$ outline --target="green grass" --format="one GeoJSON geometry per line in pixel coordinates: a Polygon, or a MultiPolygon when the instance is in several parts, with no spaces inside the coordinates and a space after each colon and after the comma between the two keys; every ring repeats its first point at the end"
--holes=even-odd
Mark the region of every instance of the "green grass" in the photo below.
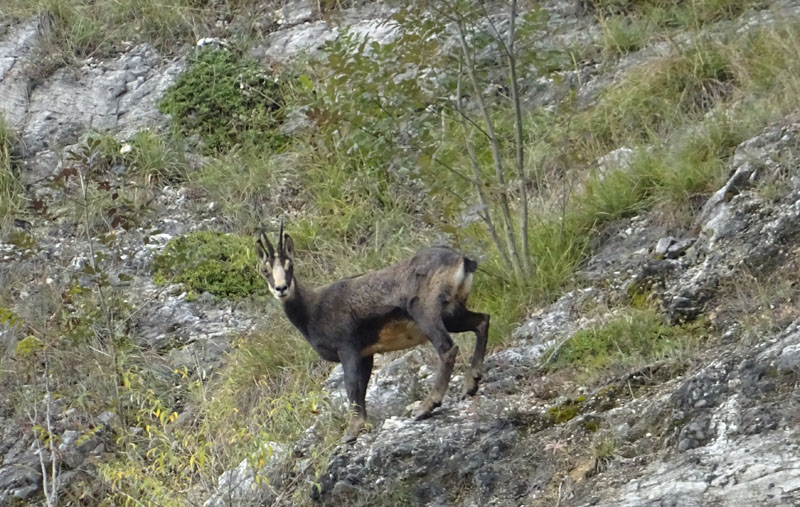
{"type": "MultiPolygon", "coordinates": [[[[84,0],[5,0],[0,8],[1,17],[14,21],[26,21],[37,15],[46,14],[52,24],[46,38],[47,51],[58,53],[66,62],[76,58],[111,56],[125,49],[130,43],[147,42],[163,52],[173,52],[186,43],[192,44],[197,38],[213,33],[216,9],[206,0],[128,0],[106,1],[84,0]]],[[[225,11],[234,12],[249,6],[247,2],[240,1],[224,6],[225,11]]]]}
{"type": "Polygon", "coordinates": [[[15,164],[14,152],[16,140],[16,136],[11,127],[7,122],[4,115],[0,114],[0,222],[4,221],[7,217],[19,210],[22,203],[22,195],[23,189],[21,185],[15,164]]]}
{"type": "Polygon", "coordinates": [[[550,371],[567,370],[588,381],[623,370],[640,366],[660,359],[679,358],[688,350],[697,349],[704,339],[707,332],[704,323],[700,321],[692,324],[673,326],[666,324],[661,315],[650,309],[631,309],[626,310],[620,315],[603,325],[579,331],[570,337],[558,348],[554,347],[545,352],[545,368],[550,371]]]}
{"type": "Polygon", "coordinates": [[[128,142],[121,143],[108,133],[91,132],[82,144],[69,150],[65,157],[65,181],[59,181],[70,194],[70,199],[56,203],[53,210],[63,219],[82,228],[87,225],[95,234],[104,234],[120,227],[127,230],[148,220],[155,211],[153,204],[157,190],[162,184],[182,181],[185,177],[187,168],[183,148],[176,139],[164,137],[152,131],[142,130],[134,135],[128,142]],[[86,184],[86,200],[77,181],[79,171],[84,175],[86,184]]]}
{"type": "Polygon", "coordinates": [[[608,57],[637,51],[646,45],[653,36],[652,30],[654,26],[646,20],[640,20],[628,16],[616,15],[603,17],[598,20],[601,28],[601,48],[603,53],[608,57]]]}
{"type": "Polygon", "coordinates": [[[182,145],[176,139],[163,136],[150,130],[141,130],[134,135],[131,141],[120,146],[120,151],[126,164],[131,172],[143,176],[147,181],[174,182],[184,180],[186,175],[186,162],[182,145]]]}
{"type": "MultiPolygon", "coordinates": [[[[147,448],[146,456],[129,447],[99,466],[102,477],[115,487],[114,498],[120,503],[128,494],[139,500],[164,505],[182,505],[191,501],[198,488],[208,493],[207,484],[215,484],[219,475],[247,459],[254,469],[260,484],[267,480],[263,468],[276,444],[289,449],[305,430],[314,424],[321,441],[312,449],[310,465],[315,473],[322,473],[334,448],[339,444],[347,414],[330,409],[320,386],[330,370],[285,319],[275,305],[267,310],[270,328],[235,338],[225,365],[212,377],[175,372],[173,390],[180,394],[193,412],[191,422],[180,425],[162,424],[152,419],[151,412],[143,413],[137,425],[150,431],[150,437],[134,440],[147,448]]],[[[295,494],[297,503],[307,503],[305,483],[284,485],[284,494],[295,494]]],[[[144,391],[142,399],[151,404],[152,394],[144,391]]],[[[167,412],[172,408],[164,405],[167,412]]],[[[143,383],[138,388],[148,387],[143,383]]]]}
{"type": "Polygon", "coordinates": [[[744,13],[749,9],[757,9],[767,7],[768,3],[762,0],[689,0],[685,1],[663,0],[595,0],[590,2],[594,9],[596,16],[602,20],[610,16],[625,16],[633,19],[646,21],[656,28],[666,29],[697,30],[715,22],[736,18],[744,13]]]}
{"type": "Polygon", "coordinates": [[[592,453],[596,459],[606,461],[613,459],[618,452],[620,444],[618,440],[614,435],[605,434],[603,435],[599,435],[592,444],[592,453]]]}
{"type": "Polygon", "coordinates": [[[576,119],[578,124],[594,142],[607,149],[633,141],[657,141],[683,124],[697,119],[729,94],[730,87],[734,85],[734,74],[729,60],[721,47],[714,43],[701,43],[678,54],[650,61],[634,69],[620,82],[605,90],[594,105],[576,119]]]}
{"type": "Polygon", "coordinates": [[[187,166],[183,145],[177,137],[170,137],[148,129],[144,129],[135,133],[131,139],[125,142],[121,142],[108,134],[99,132],[92,135],[89,144],[93,143],[102,158],[98,163],[102,170],[108,170],[115,166],[119,169],[123,169],[126,177],[134,179],[140,184],[176,182],[184,180],[187,172],[187,166]]]}
{"type": "Polygon", "coordinates": [[[194,187],[202,189],[223,215],[233,222],[239,230],[248,231],[256,230],[264,220],[272,205],[284,205],[290,209],[297,201],[298,185],[295,165],[292,158],[284,158],[254,149],[247,149],[240,152],[222,155],[214,158],[189,176],[189,183],[194,187]]]}
{"type": "Polygon", "coordinates": [[[681,1],[659,0],[653,1],[601,0],[592,2],[595,8],[595,16],[602,32],[598,47],[585,48],[584,58],[590,58],[596,53],[600,53],[607,59],[613,59],[621,55],[637,51],[656,41],[670,41],[681,34],[713,29],[713,23],[734,19],[749,10],[768,8],[768,3],[760,0],[703,0],[681,1]]]}

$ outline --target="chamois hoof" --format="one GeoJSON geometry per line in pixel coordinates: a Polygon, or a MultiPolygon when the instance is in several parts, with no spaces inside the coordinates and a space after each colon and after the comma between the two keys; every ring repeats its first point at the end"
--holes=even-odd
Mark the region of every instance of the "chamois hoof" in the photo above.
{"type": "Polygon", "coordinates": [[[473,384],[475,385],[469,386],[465,385],[459,398],[461,400],[465,400],[473,396],[477,393],[478,389],[478,384],[473,384]]]}
{"type": "Polygon", "coordinates": [[[348,426],[342,439],[342,443],[345,444],[354,442],[358,437],[361,430],[366,422],[366,418],[362,416],[355,415],[351,420],[348,426]]]}
{"type": "Polygon", "coordinates": [[[416,412],[412,413],[412,417],[414,421],[420,421],[428,418],[432,415],[432,411],[424,411],[426,412],[418,411],[414,411],[416,412]]]}
{"type": "Polygon", "coordinates": [[[482,378],[481,372],[467,372],[466,376],[465,374],[464,384],[460,398],[462,400],[475,395],[478,391],[479,383],[482,378]]]}
{"type": "Polygon", "coordinates": [[[423,403],[412,412],[412,416],[413,420],[417,421],[425,419],[431,416],[433,411],[441,405],[441,402],[436,402],[426,399],[423,403]]]}

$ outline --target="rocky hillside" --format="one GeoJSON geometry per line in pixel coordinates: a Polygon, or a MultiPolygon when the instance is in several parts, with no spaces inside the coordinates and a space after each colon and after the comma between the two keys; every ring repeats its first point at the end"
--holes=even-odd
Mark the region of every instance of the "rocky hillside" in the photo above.
{"type": "MultiPolygon", "coordinates": [[[[0,505],[800,505],[799,384],[800,365],[800,3],[792,1],[551,1],[535,4],[262,2],[48,2],[11,1],[0,17],[0,505]],[[481,260],[472,305],[492,315],[492,332],[481,389],[475,397],[457,398],[467,360],[459,358],[449,397],[430,419],[415,422],[408,416],[432,386],[437,358],[431,346],[379,356],[368,390],[369,425],[354,444],[339,444],[347,415],[341,368],[319,360],[268,296],[256,269],[253,234],[283,216],[297,244],[296,274],[312,286],[389,264],[425,245],[447,242],[481,260]]],[[[470,335],[457,338],[463,355],[473,347],[470,335]]]]}
{"type": "MultiPolygon", "coordinates": [[[[368,397],[373,407],[390,415],[353,447],[337,452],[321,481],[320,500],[334,505],[370,505],[390,497],[393,502],[430,505],[754,505],[794,505],[800,498],[800,472],[792,464],[800,451],[796,442],[798,347],[797,303],[790,291],[771,301],[752,299],[764,284],[796,285],[800,224],[800,178],[794,175],[790,191],[771,201],[748,189],[755,158],[769,170],[777,170],[776,161],[798,146],[798,123],[775,125],[739,146],[732,160],[732,179],[708,201],[696,229],[667,231],[650,217],[640,216],[619,223],[579,274],[590,280],[587,288],[570,291],[551,305],[540,309],[515,332],[507,347],[489,357],[484,387],[476,399],[447,403],[439,415],[421,423],[403,417],[402,405],[413,401],[413,384],[433,374],[413,352],[389,363],[379,372],[368,397]],[[574,378],[546,374],[541,369],[555,347],[562,350],[583,331],[621,318],[613,303],[643,288],[671,318],[704,317],[710,327],[700,346],[685,350],[684,369],[659,360],[605,379],[600,388],[587,389],[574,378]],[[765,312],[771,316],[773,331],[748,329],[746,317],[765,312]]],[[[623,319],[645,318],[634,313],[623,319]]]]}

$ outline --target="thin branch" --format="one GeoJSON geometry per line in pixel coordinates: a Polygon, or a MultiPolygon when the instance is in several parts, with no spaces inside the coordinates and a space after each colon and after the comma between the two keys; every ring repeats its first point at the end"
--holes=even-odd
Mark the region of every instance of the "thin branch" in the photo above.
{"type": "Polygon", "coordinates": [[[522,113],[516,66],[516,53],[514,47],[516,26],[515,22],[517,6],[516,0],[511,0],[510,11],[510,23],[507,46],[502,43],[502,38],[498,38],[501,46],[506,48],[509,74],[509,81],[514,113],[514,123],[516,167],[518,173],[522,211],[520,229],[523,264],[526,274],[530,275],[531,270],[528,243],[528,211],[527,180],[524,163],[523,126],[522,113]]]}
{"type": "MultiPolygon", "coordinates": [[[[122,383],[122,373],[120,365],[120,360],[116,343],[116,329],[113,323],[113,314],[108,306],[102,285],[95,280],[95,284],[98,292],[98,297],[105,322],[107,338],[106,346],[111,348],[111,354],[113,359],[115,374],[114,391],[117,402],[117,406],[121,407],[119,401],[121,398],[121,393],[119,387],[122,383]]],[[[90,256],[89,260],[94,274],[98,273],[97,269],[89,218],[88,193],[88,187],[82,166],[78,166],[78,172],[84,204],[84,225],[89,252],[90,256]]],[[[117,412],[123,427],[126,426],[126,418],[121,408],[117,412]]]]}
{"type": "MultiPolygon", "coordinates": [[[[476,130],[488,140],[491,139],[487,131],[482,127],[463,110],[463,108],[457,108],[456,111],[461,118],[471,125],[474,130],[476,130]]],[[[452,116],[450,116],[451,119],[456,119],[452,116]]]]}
{"type": "MultiPolygon", "coordinates": [[[[460,116],[466,149],[473,169],[473,173],[476,191],[481,205],[486,211],[483,218],[492,239],[506,264],[513,264],[503,243],[500,239],[490,214],[490,209],[486,195],[484,191],[481,176],[481,169],[471,141],[468,132],[469,132],[464,115],[462,113],[460,116]]],[[[456,107],[459,111],[462,109],[461,100],[461,62],[459,65],[459,75],[457,83],[456,107]]]]}
{"type": "Polygon", "coordinates": [[[45,422],[51,463],[50,464],[51,471],[48,479],[47,465],[44,454],[45,450],[41,444],[41,434],[37,434],[35,428],[38,421],[38,410],[36,407],[38,401],[34,400],[31,404],[33,407],[33,414],[29,414],[34,434],[37,451],[42,475],[42,487],[47,507],[55,507],[58,501],[57,490],[58,465],[57,461],[55,445],[55,436],[52,424],[52,414],[51,409],[52,401],[52,390],[50,386],[50,376],[49,361],[46,347],[43,352],[44,356],[44,370],[43,374],[45,387],[45,422]]]}
{"type": "Polygon", "coordinates": [[[458,177],[474,186],[479,185],[479,182],[472,178],[462,173],[445,162],[439,159],[435,158],[433,160],[447,170],[458,177]]]}
{"type": "Polygon", "coordinates": [[[542,368],[547,365],[550,361],[556,357],[562,346],[572,338],[575,334],[574,333],[567,336],[560,341],[553,350],[545,361],[541,363],[540,368],[542,368]]]}
{"type": "Polygon", "coordinates": [[[502,158],[498,139],[487,106],[481,93],[480,86],[475,71],[475,64],[466,41],[466,36],[464,32],[463,21],[459,20],[456,24],[459,42],[466,67],[466,71],[472,85],[476,101],[490,139],[490,144],[495,171],[495,176],[501,188],[500,197],[500,206],[503,218],[503,222],[506,241],[510,254],[512,266],[519,279],[522,277],[522,269],[520,265],[515,236],[512,223],[506,181],[502,163],[502,158]]]}
{"type": "Polygon", "coordinates": [[[504,40],[486,7],[485,2],[479,2],[483,15],[494,34],[494,38],[501,52],[505,55],[507,67],[510,96],[514,113],[514,132],[515,164],[518,176],[520,197],[522,206],[520,218],[520,231],[522,254],[522,262],[526,275],[530,275],[530,262],[528,242],[528,218],[529,208],[527,192],[527,179],[524,166],[523,121],[517,73],[517,65],[515,44],[516,32],[517,0],[511,0],[509,7],[509,18],[508,41],[504,40]]]}

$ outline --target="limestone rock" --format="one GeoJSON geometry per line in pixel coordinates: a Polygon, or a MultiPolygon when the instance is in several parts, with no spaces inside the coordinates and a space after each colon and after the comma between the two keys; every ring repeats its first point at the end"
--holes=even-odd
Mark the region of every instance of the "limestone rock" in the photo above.
{"type": "Polygon", "coordinates": [[[63,146],[75,143],[89,130],[107,130],[118,134],[122,137],[129,137],[142,128],[154,128],[166,124],[167,118],[158,111],[158,102],[167,88],[185,67],[183,60],[165,61],[157,51],[147,44],[137,46],[113,60],[100,62],[86,61],[80,68],[62,68],[44,79],[34,70],[34,50],[43,30],[48,30],[37,19],[14,28],[0,44],[0,99],[12,128],[20,133],[25,169],[23,176],[26,182],[34,182],[53,173],[63,146]]]}

